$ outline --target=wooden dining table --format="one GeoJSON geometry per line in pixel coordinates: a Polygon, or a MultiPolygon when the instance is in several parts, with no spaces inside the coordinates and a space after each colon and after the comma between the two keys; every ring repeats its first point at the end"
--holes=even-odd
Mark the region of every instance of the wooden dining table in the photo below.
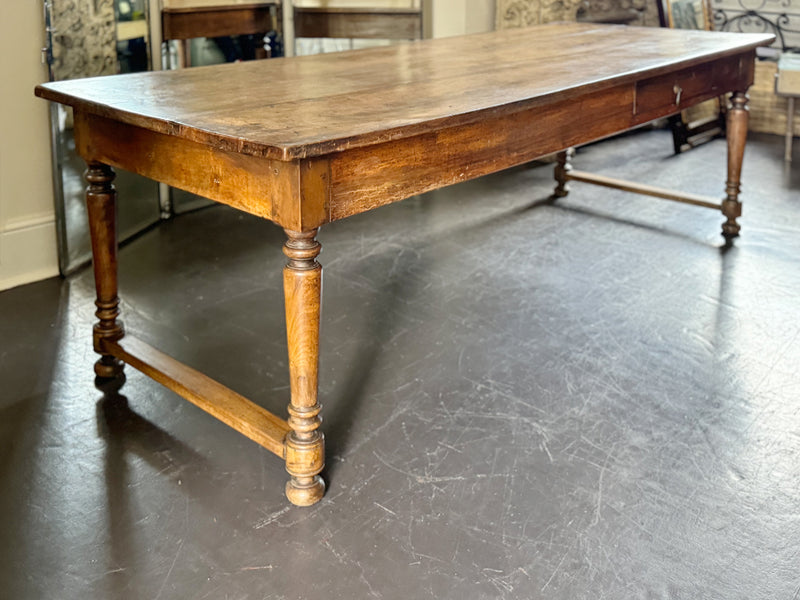
{"type": "Polygon", "coordinates": [[[559,151],[556,196],[565,195],[568,181],[585,181],[620,187],[721,210],[726,240],[739,235],[740,177],[747,127],[747,90],[753,81],[756,47],[772,43],[772,35],[705,32],[572,23],[424,41],[342,53],[47,83],[35,88],[38,96],[73,107],[77,150],[87,163],[87,201],[97,298],[93,335],[97,378],[118,378],[127,362],[284,459],[289,476],[285,495],[295,505],[312,505],[323,497],[324,440],[317,394],[322,267],[317,232],[323,225],[434,189],[496,172],[559,151]],[[287,419],[275,414],[126,333],[119,316],[114,167],[129,170],[269,220],[285,230],[283,277],[291,391],[287,419]],[[720,201],[579,174],[568,165],[566,149],[621,132],[729,92],[727,174],[720,201]]]}

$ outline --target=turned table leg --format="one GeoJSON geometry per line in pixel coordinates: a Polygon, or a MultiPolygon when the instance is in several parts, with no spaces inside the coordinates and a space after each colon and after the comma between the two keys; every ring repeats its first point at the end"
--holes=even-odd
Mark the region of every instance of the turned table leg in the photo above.
{"type": "Polygon", "coordinates": [[[567,196],[569,192],[567,176],[572,169],[571,161],[574,155],[574,148],[569,148],[557,154],[557,161],[554,170],[554,177],[557,183],[556,187],[553,194],[553,198],[559,198],[567,196]]]}
{"type": "Polygon", "coordinates": [[[118,321],[119,307],[117,276],[116,203],[116,193],[113,181],[115,174],[111,167],[102,163],[90,162],[85,175],[88,185],[86,193],[87,208],[91,241],[96,292],[96,314],[98,321],[93,328],[94,350],[102,356],[95,364],[94,369],[98,378],[112,378],[122,374],[123,363],[103,350],[103,340],[115,341],[123,338],[124,332],[122,323],[118,321]]]}
{"type": "Polygon", "coordinates": [[[300,506],[312,505],[321,499],[325,490],[325,483],[319,475],[324,465],[324,436],[318,429],[321,422],[320,407],[317,398],[318,384],[319,328],[320,315],[322,266],[315,260],[322,248],[315,238],[317,230],[302,233],[286,230],[288,239],[284,246],[284,252],[288,259],[284,272],[284,288],[291,391],[291,401],[288,408],[289,416],[288,423],[291,429],[285,441],[286,468],[291,477],[286,486],[286,497],[294,504],[300,506]]]}
{"type": "Polygon", "coordinates": [[[748,98],[744,92],[735,92],[731,99],[731,106],[727,115],[727,136],[728,152],[726,196],[722,203],[721,209],[723,214],[727,219],[722,226],[722,234],[728,242],[739,235],[740,227],[736,220],[741,214],[741,204],[738,199],[740,188],[741,171],[746,140],[748,121],[748,111],[747,104],[748,98]]]}

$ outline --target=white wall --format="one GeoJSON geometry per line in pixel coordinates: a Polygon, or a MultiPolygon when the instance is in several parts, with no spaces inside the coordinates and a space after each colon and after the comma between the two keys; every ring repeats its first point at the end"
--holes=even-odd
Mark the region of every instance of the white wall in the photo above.
{"type": "Polygon", "coordinates": [[[433,12],[430,18],[432,28],[430,37],[445,37],[464,34],[490,31],[494,29],[495,9],[495,0],[429,0],[429,10],[433,12]]]}
{"type": "Polygon", "coordinates": [[[0,96],[0,290],[55,275],[58,271],[47,103],[33,95],[35,85],[46,80],[46,70],[41,59],[41,50],[45,43],[42,0],[0,0],[0,23],[2,27],[0,38],[0,71],[4,88],[0,96]]]}

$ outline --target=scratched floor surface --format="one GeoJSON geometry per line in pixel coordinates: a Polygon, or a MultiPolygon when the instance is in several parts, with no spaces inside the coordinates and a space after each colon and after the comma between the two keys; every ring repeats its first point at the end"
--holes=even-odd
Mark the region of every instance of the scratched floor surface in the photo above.
{"type": "MultiPolygon", "coordinates": [[[[327,496],[311,509],[290,508],[283,496],[284,470],[278,459],[133,370],[120,392],[96,390],[91,375],[92,280],[89,271],[0,293],[0,547],[0,596],[15,599],[333,599],[699,599],[798,600],[800,587],[800,166],[790,178],[783,173],[781,137],[754,135],[745,160],[742,235],[733,248],[722,250],[719,213],[579,184],[557,204],[547,204],[552,167],[522,168],[410,200],[328,226],[321,234],[325,272],[321,382],[328,445],[327,496]]],[[[219,206],[180,217],[140,237],[121,250],[121,288],[125,326],[153,344],[282,415],[288,384],[280,279],[282,234],[275,226],[219,206]]],[[[718,196],[724,187],[724,140],[673,158],[667,132],[649,131],[586,148],[576,158],[577,167],[718,196]]]]}

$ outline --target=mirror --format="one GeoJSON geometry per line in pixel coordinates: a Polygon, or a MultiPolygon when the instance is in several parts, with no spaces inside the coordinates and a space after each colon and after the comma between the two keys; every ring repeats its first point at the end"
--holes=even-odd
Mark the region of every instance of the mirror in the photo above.
{"type": "MultiPolygon", "coordinates": [[[[146,70],[150,67],[148,7],[146,0],[49,0],[44,3],[47,32],[49,73],[51,81],[146,70]]],[[[90,261],[91,249],[85,206],[85,184],[83,176],[86,166],[75,150],[72,113],[68,107],[52,103],[50,109],[54,183],[60,272],[65,275],[90,261]]],[[[123,241],[160,220],[159,187],[157,183],[134,174],[118,170],[115,184],[119,193],[118,214],[118,240],[123,241]]]]}
{"type": "Polygon", "coordinates": [[[665,0],[668,23],[669,27],[678,29],[709,30],[713,29],[708,3],[704,0],[665,0]]]}

